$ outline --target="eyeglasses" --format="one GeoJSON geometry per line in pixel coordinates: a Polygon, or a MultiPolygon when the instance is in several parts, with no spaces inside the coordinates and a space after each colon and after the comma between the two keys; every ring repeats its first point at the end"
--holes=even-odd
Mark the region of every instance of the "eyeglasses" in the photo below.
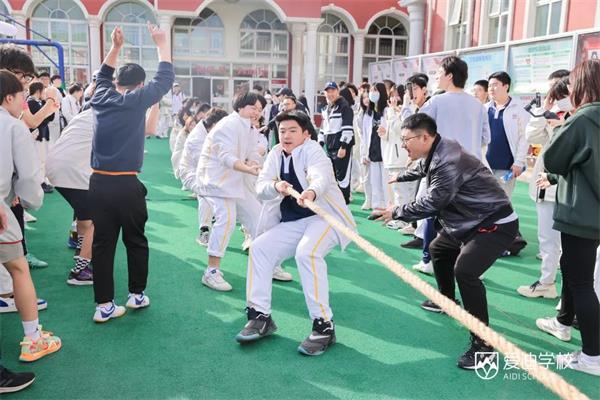
{"type": "Polygon", "coordinates": [[[30,74],[31,73],[26,73],[20,70],[9,70],[18,77],[17,78],[21,79],[19,80],[23,80],[27,83],[29,83],[34,79],[34,75],[30,74]]]}
{"type": "Polygon", "coordinates": [[[408,137],[407,138],[403,137],[401,139],[401,144],[404,146],[408,145],[407,144],[410,140],[415,138],[419,136],[417,134],[416,136],[408,137]]]}

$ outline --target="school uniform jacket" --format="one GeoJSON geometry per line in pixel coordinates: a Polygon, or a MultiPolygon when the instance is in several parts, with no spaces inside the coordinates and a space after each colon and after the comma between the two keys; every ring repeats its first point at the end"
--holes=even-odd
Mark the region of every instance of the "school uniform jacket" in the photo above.
{"type": "Polygon", "coordinates": [[[42,205],[43,197],[43,192],[41,185],[44,179],[41,169],[41,165],[34,146],[34,142],[31,135],[23,122],[11,116],[4,108],[0,107],[0,205],[8,217],[8,226],[4,233],[0,234],[0,245],[18,243],[23,239],[18,222],[10,209],[10,204],[17,195],[24,207],[37,209],[42,205]]]}
{"type": "MultiPolygon", "coordinates": [[[[528,149],[528,145],[525,131],[528,122],[531,116],[516,99],[512,98],[510,102],[503,111],[503,125],[512,155],[514,160],[514,164],[522,168],[526,166],[526,158],[528,149]]],[[[491,101],[485,105],[486,113],[494,103],[491,101]]]]}
{"type": "MultiPolygon", "coordinates": [[[[344,200],[342,193],[337,184],[331,165],[331,161],[317,142],[307,139],[304,143],[293,150],[292,157],[297,178],[304,190],[313,190],[316,194],[315,202],[326,211],[351,230],[356,230],[356,225],[352,215],[344,200]]],[[[281,180],[280,175],[283,149],[279,143],[268,154],[264,165],[258,177],[256,188],[258,199],[263,202],[263,205],[257,226],[256,237],[281,222],[280,204],[284,197],[275,190],[275,183],[281,180]]],[[[345,248],[350,241],[336,230],[340,247],[345,248]]]]}
{"type": "Polygon", "coordinates": [[[194,192],[197,192],[196,183],[196,172],[198,165],[203,145],[207,136],[207,132],[203,122],[199,122],[191,132],[185,142],[178,168],[179,180],[180,178],[184,187],[194,192]]]}
{"type": "Polygon", "coordinates": [[[219,121],[207,136],[203,146],[196,175],[198,194],[202,196],[243,199],[247,194],[243,182],[245,173],[234,170],[233,166],[236,161],[253,161],[260,164],[260,157],[258,153],[256,136],[252,130],[251,121],[240,116],[237,112],[236,111],[219,121]]]}

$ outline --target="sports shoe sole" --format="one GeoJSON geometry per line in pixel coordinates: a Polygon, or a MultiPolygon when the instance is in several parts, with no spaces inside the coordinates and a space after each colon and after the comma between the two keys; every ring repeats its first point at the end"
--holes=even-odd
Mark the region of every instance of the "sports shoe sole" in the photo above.
{"type": "Polygon", "coordinates": [[[35,376],[32,380],[21,385],[13,387],[0,387],[0,394],[10,393],[14,393],[22,390],[26,388],[32,384],[35,380],[35,376]]]}
{"type": "Polygon", "coordinates": [[[103,323],[107,322],[112,319],[119,318],[125,315],[126,313],[126,311],[119,315],[112,316],[114,315],[112,315],[107,318],[103,319],[99,319],[93,318],[93,321],[97,323],[103,323]]]}
{"type": "Polygon", "coordinates": [[[569,338],[564,338],[557,335],[554,331],[550,330],[547,330],[542,324],[538,324],[537,320],[536,322],[536,326],[542,331],[557,338],[558,339],[565,342],[570,342],[571,340],[571,336],[567,337],[569,338]]]}
{"type": "Polygon", "coordinates": [[[44,351],[43,351],[36,353],[33,357],[29,358],[24,358],[20,355],[19,360],[22,362],[33,362],[40,359],[41,358],[56,352],[60,350],[62,347],[62,342],[59,342],[57,347],[50,347],[44,351]]]}
{"type": "Polygon", "coordinates": [[[273,280],[283,282],[289,282],[293,280],[293,277],[291,275],[288,277],[283,278],[280,276],[275,276],[274,274],[273,279],[273,280]]]}
{"type": "Polygon", "coordinates": [[[218,288],[217,288],[209,284],[205,279],[204,275],[203,275],[201,280],[202,284],[211,289],[217,291],[224,292],[228,292],[233,290],[233,287],[224,289],[218,288]]]}
{"type": "Polygon", "coordinates": [[[523,293],[518,290],[517,289],[517,293],[524,297],[531,298],[540,298],[540,297],[548,299],[554,299],[559,297],[557,293],[553,296],[549,295],[545,293],[540,293],[536,295],[526,294],[524,294],[528,292],[523,293]]]}
{"type": "Polygon", "coordinates": [[[273,328],[275,329],[271,329],[264,334],[262,335],[258,333],[252,335],[244,336],[240,334],[236,335],[235,340],[240,344],[253,342],[271,335],[275,333],[277,331],[277,327],[273,328]]]}
{"type": "Polygon", "coordinates": [[[74,279],[68,279],[66,282],[67,284],[75,286],[88,286],[93,285],[93,281],[81,281],[74,279]]]}
{"type": "Polygon", "coordinates": [[[300,354],[308,356],[317,356],[321,355],[326,352],[329,348],[331,346],[335,344],[336,342],[336,338],[334,338],[327,346],[324,350],[316,351],[318,352],[311,353],[305,349],[302,345],[299,346],[297,350],[300,354]]]}
{"type": "Polygon", "coordinates": [[[421,308],[427,311],[435,313],[439,313],[439,314],[443,313],[443,310],[440,308],[434,308],[426,306],[420,305],[421,308]]]}
{"type": "Polygon", "coordinates": [[[147,304],[137,305],[133,305],[128,303],[127,302],[125,306],[126,308],[134,310],[135,309],[141,309],[146,308],[150,306],[150,302],[149,300],[147,304]]]}

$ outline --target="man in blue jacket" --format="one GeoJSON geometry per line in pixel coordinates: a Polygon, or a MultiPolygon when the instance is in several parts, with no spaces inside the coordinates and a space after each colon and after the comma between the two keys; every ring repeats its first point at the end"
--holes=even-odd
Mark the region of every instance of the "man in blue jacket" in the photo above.
{"type": "Polygon", "coordinates": [[[159,63],[157,73],[148,84],[144,85],[146,77],[144,69],[137,64],[130,63],[118,68],[116,76],[116,87],[112,82],[118,55],[125,40],[120,26],[111,33],[112,46],[97,75],[95,92],[91,101],[93,112],[94,133],[92,145],[91,165],[93,172],[90,178],[89,197],[92,208],[92,218],[95,228],[93,245],[94,285],[96,311],[93,318],[95,322],[105,322],[112,318],[121,317],[125,312],[125,307],[115,305],[113,273],[116,244],[121,228],[127,253],[129,276],[129,294],[126,306],[133,309],[146,307],[151,303],[145,293],[148,271],[148,243],[144,233],[147,214],[145,196],[147,192],[143,184],[138,180],[137,175],[141,171],[143,160],[146,111],[170,90],[174,81],[174,75],[169,45],[166,33],[157,27],[149,24],[148,28],[151,36],[158,49],[159,63]]]}

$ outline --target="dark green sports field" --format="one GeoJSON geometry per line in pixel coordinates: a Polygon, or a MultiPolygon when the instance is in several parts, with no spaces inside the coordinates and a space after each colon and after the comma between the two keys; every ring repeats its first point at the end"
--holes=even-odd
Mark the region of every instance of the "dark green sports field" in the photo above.
{"type": "MultiPolygon", "coordinates": [[[[241,251],[242,233],[236,230],[222,265],[226,279],[235,287],[231,293],[218,293],[203,286],[200,281],[207,259],[205,249],[196,244],[197,226],[196,201],[191,199],[172,175],[167,140],[148,140],[142,179],[148,189],[149,220],[146,229],[151,248],[148,293],[152,306],[101,325],[92,321],[95,306],[91,287],[72,287],[65,284],[73,254],[65,245],[73,211],[57,192],[47,195],[42,209],[33,213],[40,220],[28,226],[27,236],[30,252],[51,264],[47,269],[32,271],[39,297],[47,299],[50,307],[39,314],[42,325],[62,338],[63,349],[28,366],[18,361],[22,329],[18,314],[2,314],[1,323],[3,364],[14,371],[35,371],[37,380],[29,389],[10,396],[15,399],[477,399],[543,399],[556,397],[540,384],[512,370],[503,371],[504,361],[496,378],[482,381],[474,372],[457,369],[456,360],[468,346],[468,331],[447,316],[430,313],[418,307],[424,298],[352,244],[344,254],[337,249],[328,256],[331,302],[335,315],[338,343],[322,356],[310,358],[297,354],[296,347],[310,331],[311,327],[293,259],[283,264],[295,276],[292,283],[274,283],[273,317],[279,328],[277,334],[255,344],[241,347],[233,339],[244,324],[246,255],[241,251]]],[[[525,184],[519,183],[513,199],[520,217],[522,231],[529,244],[520,256],[499,260],[485,275],[492,327],[533,355],[574,351],[582,346],[577,330],[568,344],[536,329],[535,318],[553,315],[557,300],[524,298],[515,293],[516,286],[533,283],[539,276],[539,262],[535,257],[537,249],[535,204],[527,196],[525,184]]],[[[362,235],[407,267],[419,261],[420,251],[400,249],[399,245],[409,238],[366,219],[367,213],[359,209],[363,199],[357,194],[351,207],[362,235]]],[[[594,400],[600,398],[600,378],[566,369],[558,372],[594,400]]],[[[115,268],[117,302],[124,305],[127,294],[126,258],[123,244],[119,244],[115,268]]],[[[433,277],[421,276],[434,285],[433,277]]]]}

